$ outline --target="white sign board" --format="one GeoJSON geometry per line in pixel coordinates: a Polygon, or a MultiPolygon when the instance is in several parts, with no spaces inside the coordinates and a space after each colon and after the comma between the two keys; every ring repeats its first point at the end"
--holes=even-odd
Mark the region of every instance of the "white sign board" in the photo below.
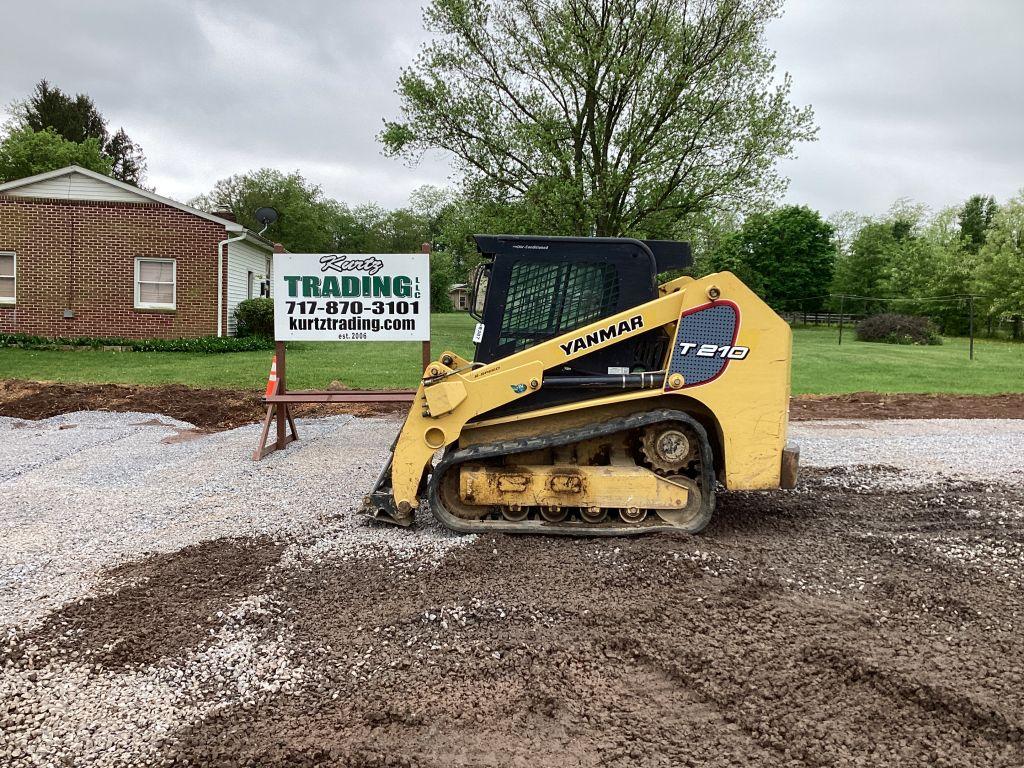
{"type": "Polygon", "coordinates": [[[329,341],[424,341],[430,338],[429,317],[429,257],[425,254],[301,254],[279,253],[273,256],[272,280],[273,286],[275,339],[279,341],[296,340],[329,341]]]}

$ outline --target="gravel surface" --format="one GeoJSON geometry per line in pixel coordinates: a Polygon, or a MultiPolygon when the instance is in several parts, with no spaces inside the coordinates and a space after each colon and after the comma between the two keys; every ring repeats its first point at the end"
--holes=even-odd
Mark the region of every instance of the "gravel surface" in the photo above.
{"type": "Polygon", "coordinates": [[[196,542],[227,536],[286,536],[300,540],[316,534],[317,546],[343,551],[384,546],[403,552],[438,551],[465,542],[426,520],[423,536],[409,537],[394,529],[363,525],[352,515],[366,490],[374,482],[400,423],[397,419],[361,419],[339,416],[302,422],[302,441],[257,463],[250,460],[259,432],[258,425],[212,434],[192,430],[191,425],[162,416],[133,413],[77,412],[41,421],[24,421],[0,417],[0,486],[4,500],[4,535],[0,547],[0,625],[30,622],[93,587],[99,569],[150,553],[174,551],[196,542]]]}
{"type": "Polygon", "coordinates": [[[382,463],[400,421],[342,416],[300,422],[301,442],[256,464],[250,458],[257,427],[207,435],[161,415],[78,412],[35,423],[0,418],[0,629],[0,766],[641,765],[859,765],[1024,766],[1024,492],[1020,484],[1024,425],[1018,421],[835,421],[792,425],[807,472],[794,493],[726,493],[706,534],[601,540],[453,536],[421,514],[415,532],[366,526],[352,512],[382,463]]]}
{"type": "Polygon", "coordinates": [[[790,424],[790,438],[800,444],[802,466],[833,467],[882,464],[900,469],[898,483],[909,485],[931,483],[942,477],[979,479],[1017,483],[1024,481],[1024,420],[1006,419],[918,419],[894,421],[867,421],[833,420],[796,422],[790,424]]]}

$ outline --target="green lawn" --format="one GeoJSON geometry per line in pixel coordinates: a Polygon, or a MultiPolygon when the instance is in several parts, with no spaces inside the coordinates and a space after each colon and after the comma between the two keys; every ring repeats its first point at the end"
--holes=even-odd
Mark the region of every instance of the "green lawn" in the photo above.
{"type": "MultiPolygon", "coordinates": [[[[968,361],[967,339],[953,338],[936,347],[911,347],[856,342],[848,331],[841,347],[836,344],[837,329],[795,328],[794,335],[793,393],[839,393],[856,391],[981,393],[1024,392],[1024,344],[985,340],[976,342],[976,360],[968,361]]],[[[155,384],[174,382],[203,387],[262,389],[265,385],[271,356],[269,352],[214,354],[108,352],[94,351],[38,351],[0,348],[0,378],[74,382],[155,384]]],[[[288,357],[288,387],[294,389],[323,388],[336,379],[353,388],[413,387],[421,371],[419,343],[290,343],[288,357]]],[[[473,320],[463,313],[432,317],[433,348],[435,356],[445,348],[471,356],[473,320]]]]}
{"type": "Polygon", "coordinates": [[[852,329],[845,329],[842,347],[837,344],[837,328],[798,328],[794,328],[793,394],[816,393],[824,394],[863,391],[890,392],[987,394],[1024,392],[1024,344],[993,340],[975,340],[975,360],[969,360],[968,339],[946,337],[942,345],[923,347],[861,342],[854,341],[852,329]]]}

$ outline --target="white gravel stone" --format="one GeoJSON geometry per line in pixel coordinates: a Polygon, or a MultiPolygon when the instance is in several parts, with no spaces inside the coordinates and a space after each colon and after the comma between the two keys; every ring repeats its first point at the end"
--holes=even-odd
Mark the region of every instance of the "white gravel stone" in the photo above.
{"type": "Polygon", "coordinates": [[[790,424],[790,439],[800,444],[802,466],[824,468],[863,465],[883,465],[902,470],[892,481],[907,487],[929,485],[939,477],[957,479],[1018,483],[1024,481],[1024,420],[1000,419],[910,419],[904,420],[855,421],[849,420],[798,421],[790,424]]]}
{"type": "Polygon", "coordinates": [[[193,433],[191,425],[167,417],[133,413],[79,412],[35,422],[0,417],[0,513],[4,534],[0,539],[0,623],[24,626],[60,605],[84,595],[95,584],[98,570],[150,553],[174,551],[198,542],[224,536],[281,535],[294,543],[287,557],[364,556],[383,546],[402,556],[421,554],[433,561],[448,548],[472,539],[447,532],[422,512],[415,532],[368,523],[355,512],[380,471],[401,422],[395,418],[330,417],[299,422],[300,441],[255,463],[251,457],[259,432],[258,424],[214,434],[193,433]]]}

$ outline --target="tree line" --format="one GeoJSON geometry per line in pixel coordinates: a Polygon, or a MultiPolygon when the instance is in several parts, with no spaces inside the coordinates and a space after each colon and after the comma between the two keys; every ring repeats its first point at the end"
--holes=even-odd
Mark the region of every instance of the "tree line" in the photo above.
{"type": "Polygon", "coordinates": [[[840,311],[863,316],[888,311],[931,317],[943,334],[966,334],[972,308],[976,319],[991,335],[1000,324],[1009,324],[1012,336],[1021,339],[1024,313],[1024,191],[999,205],[991,195],[975,195],[960,204],[934,211],[906,199],[897,200],[886,214],[872,217],[844,211],[825,219],[806,206],[786,206],[746,216],[741,222],[722,221],[695,235],[705,248],[694,270],[700,274],[726,269],[734,272],[780,312],[840,311]]]}

